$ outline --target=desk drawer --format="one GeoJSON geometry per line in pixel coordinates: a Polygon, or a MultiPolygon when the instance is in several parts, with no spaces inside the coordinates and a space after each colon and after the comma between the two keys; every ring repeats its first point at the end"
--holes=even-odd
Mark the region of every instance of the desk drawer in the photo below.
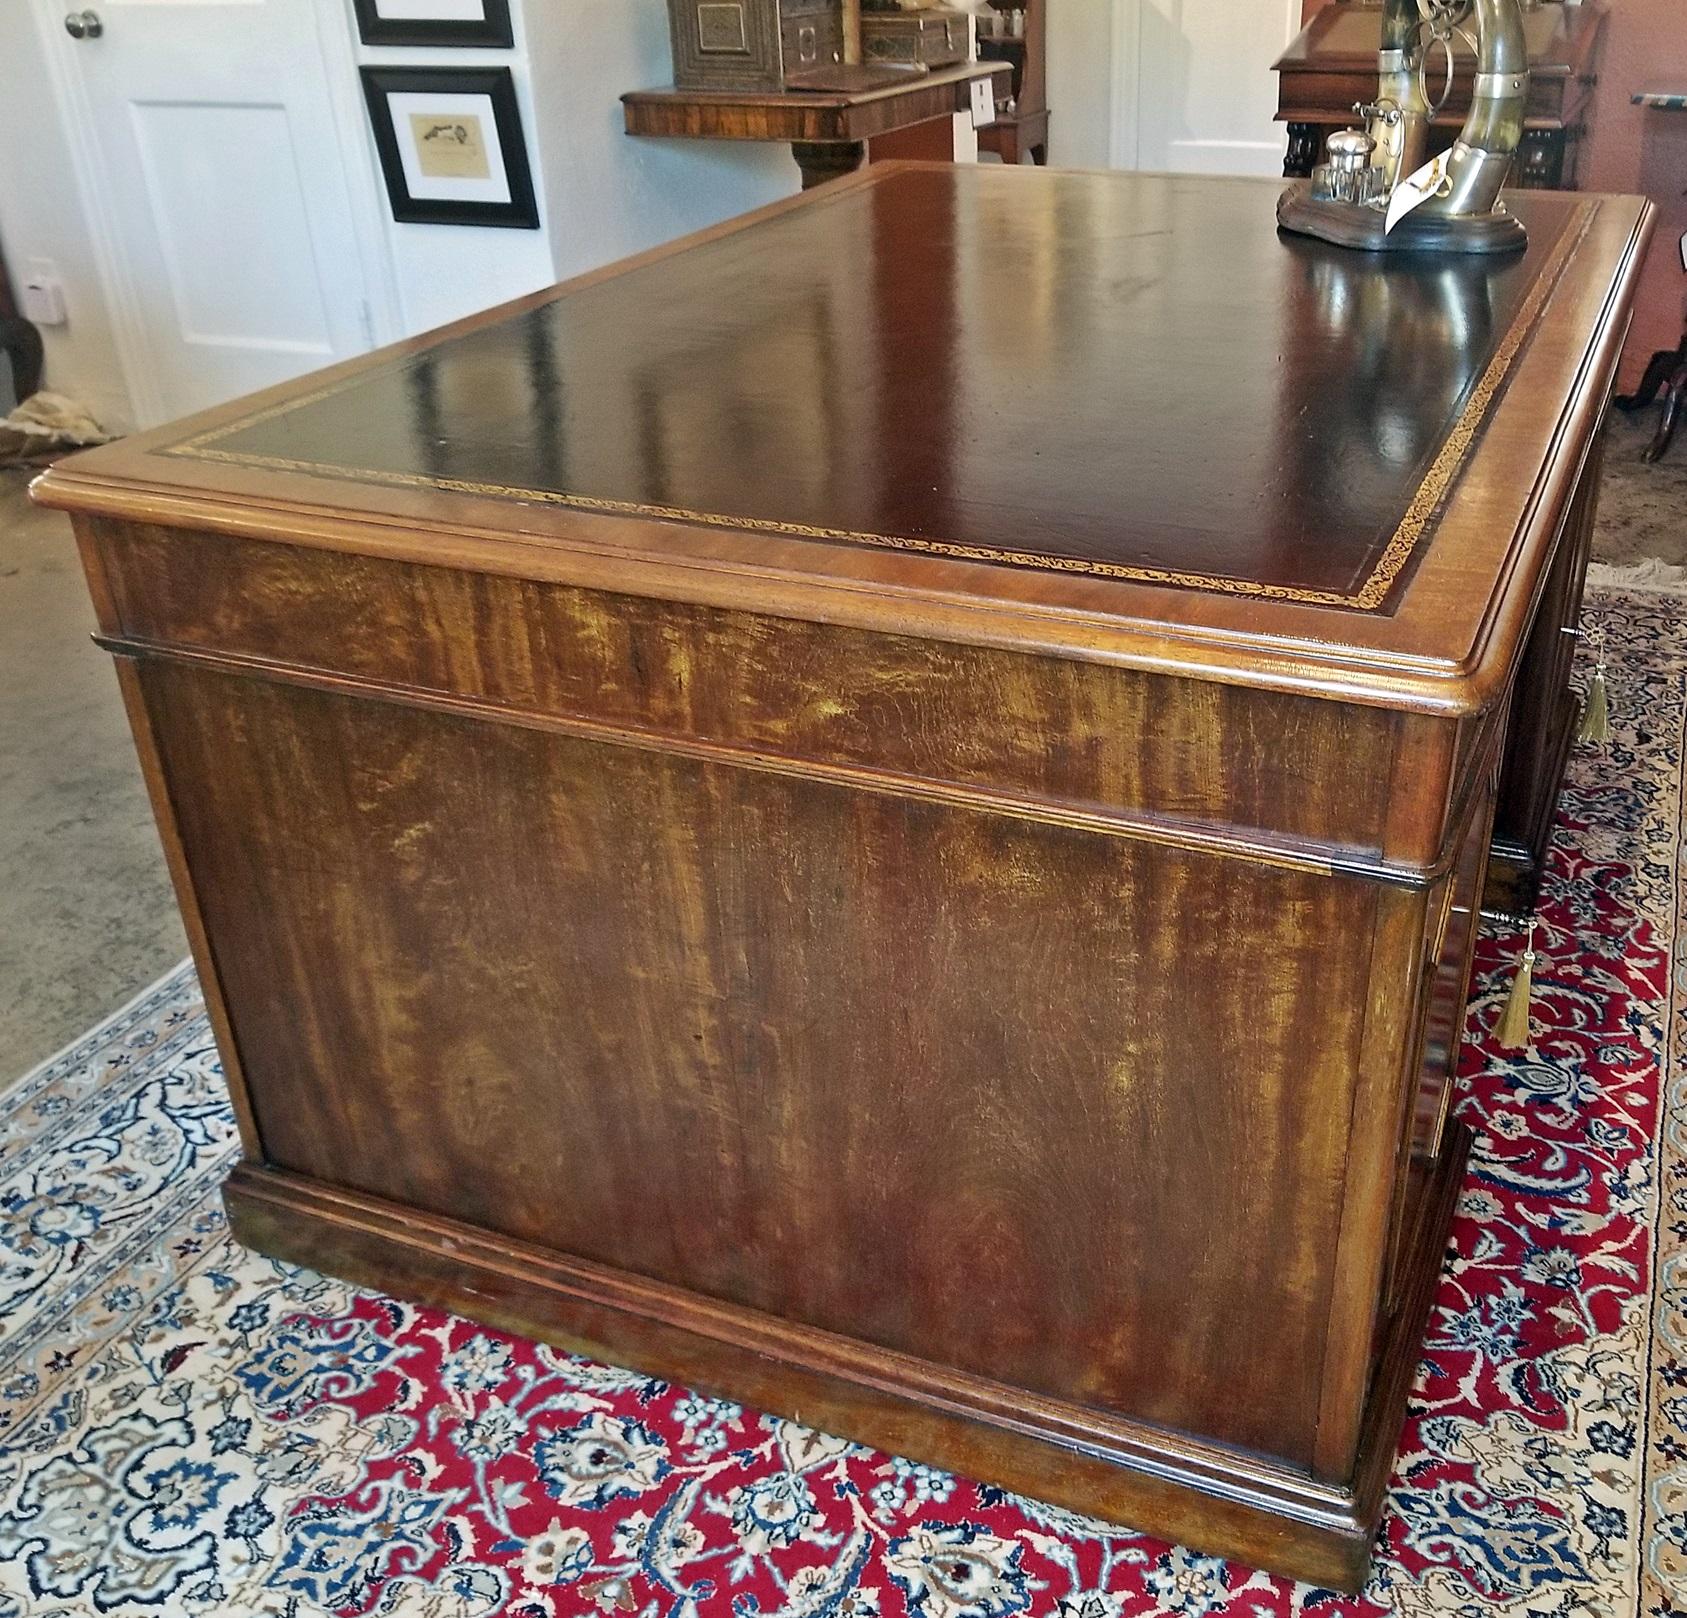
{"type": "Polygon", "coordinates": [[[1414,1062],[1415,1078],[1397,1171],[1387,1304],[1391,1311],[1399,1302],[1403,1254],[1410,1251],[1409,1235],[1418,1214],[1418,1203],[1431,1166],[1439,1156],[1455,1095],[1457,1071],[1468,1007],[1470,976],[1494,815],[1497,760],[1485,764],[1478,792],[1465,827],[1456,864],[1431,893],[1426,913],[1426,952],[1422,1018],[1414,1062]]]}
{"type": "Polygon", "coordinates": [[[1494,807],[1494,794],[1490,784],[1474,808],[1455,870],[1443,881],[1447,889],[1429,959],[1430,975],[1421,1064],[1412,1131],[1412,1150],[1427,1158],[1437,1157],[1451,1098],[1466,1017],[1470,976],[1494,807]]]}

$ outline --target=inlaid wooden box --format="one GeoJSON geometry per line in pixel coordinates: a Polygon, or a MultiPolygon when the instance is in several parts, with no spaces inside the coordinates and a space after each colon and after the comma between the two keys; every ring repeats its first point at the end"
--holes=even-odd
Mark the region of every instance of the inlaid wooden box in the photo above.
{"type": "Polygon", "coordinates": [[[680,89],[781,92],[794,78],[837,65],[843,58],[843,24],[840,0],[668,0],[675,86],[680,89]]]}
{"type": "Polygon", "coordinates": [[[950,66],[966,61],[970,53],[970,19],[962,12],[934,9],[914,13],[865,11],[862,18],[862,54],[866,61],[880,64],[930,68],[950,66]]]}

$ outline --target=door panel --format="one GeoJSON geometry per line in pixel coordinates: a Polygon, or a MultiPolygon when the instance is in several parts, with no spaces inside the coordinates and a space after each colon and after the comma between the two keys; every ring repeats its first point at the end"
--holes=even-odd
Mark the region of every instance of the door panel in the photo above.
{"type": "Polygon", "coordinates": [[[136,401],[141,415],[164,417],[183,414],[324,366],[370,347],[367,290],[344,175],[344,159],[313,5],[292,0],[95,0],[103,28],[97,37],[57,41],[72,66],[93,148],[92,199],[110,225],[154,398],[136,401]]]}
{"type": "Polygon", "coordinates": [[[1116,86],[1115,115],[1128,125],[1114,149],[1135,153],[1134,167],[1155,172],[1280,175],[1285,138],[1273,119],[1276,103],[1276,78],[1270,68],[1299,27],[1300,0],[1121,0],[1120,25],[1129,44],[1121,54],[1125,81],[1116,86]]]}
{"type": "Polygon", "coordinates": [[[312,256],[309,211],[297,171],[294,144],[283,105],[131,104],[131,112],[154,232],[175,306],[179,341],[202,348],[266,349],[328,361],[334,353],[329,319],[312,256]],[[231,276],[226,255],[230,236],[240,243],[240,274],[231,276]],[[221,153],[240,152],[240,165],[228,163],[221,153]]]}

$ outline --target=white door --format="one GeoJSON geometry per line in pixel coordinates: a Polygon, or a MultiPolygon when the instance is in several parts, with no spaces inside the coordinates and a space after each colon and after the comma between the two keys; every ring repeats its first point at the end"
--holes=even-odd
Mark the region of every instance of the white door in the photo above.
{"type": "Polygon", "coordinates": [[[1116,0],[1113,160],[1117,166],[1159,172],[1281,175],[1287,130],[1273,121],[1278,86],[1271,67],[1300,27],[1301,0],[1116,0]]]}
{"type": "Polygon", "coordinates": [[[313,0],[38,0],[62,64],[71,120],[82,130],[83,180],[107,245],[115,316],[126,339],[136,415],[145,423],[173,417],[295,376],[372,346],[369,296],[347,189],[340,132],[313,0]]]}

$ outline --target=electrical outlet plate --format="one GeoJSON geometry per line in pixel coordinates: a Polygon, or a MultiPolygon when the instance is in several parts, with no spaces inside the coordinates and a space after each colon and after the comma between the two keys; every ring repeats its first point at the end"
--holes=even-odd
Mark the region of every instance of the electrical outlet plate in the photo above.
{"type": "Polygon", "coordinates": [[[51,326],[63,324],[67,318],[63,289],[56,264],[49,260],[35,258],[27,263],[18,299],[20,314],[37,326],[51,326]]]}
{"type": "Polygon", "coordinates": [[[65,323],[66,311],[62,288],[55,282],[41,283],[26,283],[21,290],[19,301],[20,311],[25,319],[38,326],[53,326],[65,323]]]}

